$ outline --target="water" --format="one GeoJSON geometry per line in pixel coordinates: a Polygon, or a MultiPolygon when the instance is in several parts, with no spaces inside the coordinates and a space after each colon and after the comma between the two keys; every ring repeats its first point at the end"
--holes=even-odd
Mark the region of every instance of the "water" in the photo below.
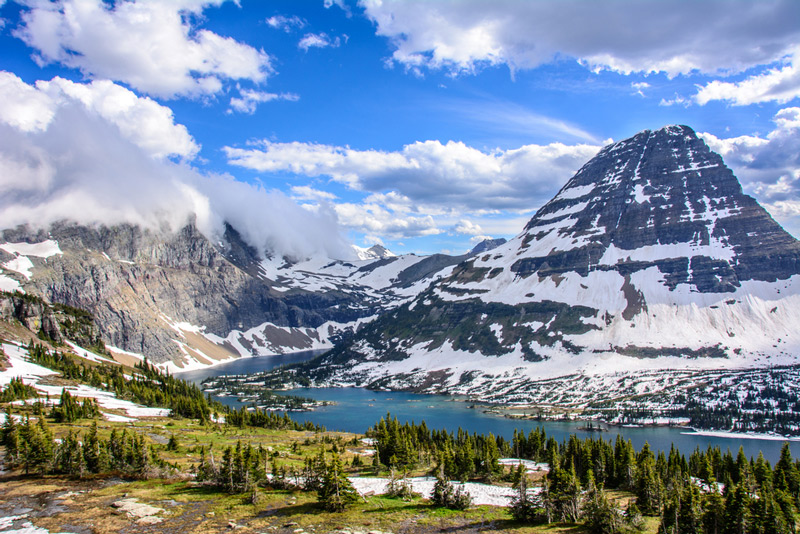
{"type": "Polygon", "coordinates": [[[281,366],[306,361],[326,351],[323,350],[311,350],[281,355],[269,356],[260,356],[248,358],[242,358],[212,367],[198,370],[175,373],[175,376],[187,381],[198,384],[207,378],[226,375],[250,374],[272,369],[281,366]]]}
{"type": "MultiPolygon", "coordinates": [[[[607,432],[593,433],[580,429],[586,422],[544,422],[509,419],[483,412],[483,407],[470,408],[471,403],[459,401],[449,396],[416,394],[412,393],[371,391],[361,388],[301,388],[288,393],[318,400],[335,401],[335,405],[321,407],[313,411],[293,414],[294,418],[300,421],[308,420],[332,430],[362,433],[389,412],[401,422],[409,421],[420,422],[424,420],[429,428],[453,431],[460,427],[470,432],[489,433],[511,439],[514,429],[529,431],[541,425],[548,434],[560,442],[574,433],[583,438],[590,435],[613,441],[620,433],[638,449],[648,442],[653,449],[667,452],[672,443],[687,456],[697,447],[719,446],[723,451],[730,448],[735,455],[741,445],[748,457],[757,456],[760,450],[768,460],[774,463],[778,458],[783,442],[778,440],[727,438],[697,435],[681,427],[650,427],[632,428],[610,427],[607,432]]],[[[253,373],[270,369],[285,364],[303,361],[317,355],[319,350],[280,356],[242,359],[208,369],[181,373],[176,376],[197,383],[210,376],[253,373]]],[[[800,442],[790,442],[793,457],[800,457],[800,442]]],[[[242,406],[235,398],[217,398],[224,403],[236,407],[242,406]]]]}

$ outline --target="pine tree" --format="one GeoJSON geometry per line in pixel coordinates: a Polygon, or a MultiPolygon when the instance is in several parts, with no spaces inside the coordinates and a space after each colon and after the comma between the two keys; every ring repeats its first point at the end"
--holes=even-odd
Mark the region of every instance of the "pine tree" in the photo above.
{"type": "Polygon", "coordinates": [[[5,419],[2,430],[2,443],[5,448],[5,462],[11,466],[15,465],[19,462],[21,443],[20,432],[10,406],[8,406],[5,415],[5,419]]]}
{"type": "Polygon", "coordinates": [[[687,483],[682,490],[678,514],[678,531],[682,534],[701,534],[703,530],[703,511],[701,505],[701,498],[697,486],[693,484],[687,483]]]}
{"type": "Polygon", "coordinates": [[[704,532],[707,534],[722,534],[725,522],[725,502],[721,494],[714,487],[714,491],[704,496],[703,515],[703,520],[704,532]]]}
{"type": "Polygon", "coordinates": [[[620,510],[613,506],[604,492],[593,486],[589,493],[587,501],[586,509],[584,513],[586,525],[591,533],[596,534],[617,534],[623,529],[625,522],[624,517],[620,510]]]}
{"type": "Polygon", "coordinates": [[[651,454],[646,454],[640,453],[636,479],[636,485],[637,505],[643,513],[651,515],[659,515],[661,508],[663,491],[663,487],[661,481],[657,475],[654,458],[651,454]]]}
{"type": "Polygon", "coordinates": [[[750,498],[746,489],[743,483],[738,483],[732,488],[726,491],[724,519],[724,528],[723,532],[726,534],[747,534],[751,522],[750,513],[750,498]]]}
{"type": "Polygon", "coordinates": [[[336,512],[341,512],[349,505],[358,500],[358,494],[348,479],[344,471],[342,463],[338,454],[333,454],[330,462],[326,464],[322,484],[318,491],[318,497],[324,508],[329,511],[336,512]]]}
{"type": "Polygon", "coordinates": [[[57,471],[70,475],[77,476],[83,476],[85,468],[83,448],[76,435],[71,429],[67,435],[57,447],[56,458],[57,471]]]}
{"type": "Polygon", "coordinates": [[[101,464],[100,441],[98,437],[97,424],[95,420],[89,430],[89,431],[84,434],[83,453],[84,462],[87,470],[91,473],[99,473],[106,470],[106,466],[102,465],[101,464]]]}
{"type": "Polygon", "coordinates": [[[566,469],[558,468],[553,469],[548,475],[549,484],[545,486],[543,493],[546,508],[552,510],[554,519],[561,521],[577,522],[581,515],[581,488],[575,472],[574,466],[570,463],[570,467],[566,469]]]}
{"type": "MultiPolygon", "coordinates": [[[[515,520],[528,523],[538,522],[542,520],[544,515],[541,504],[541,499],[535,498],[529,494],[528,485],[527,474],[522,471],[516,484],[517,494],[512,501],[509,511],[515,520]]],[[[516,472],[520,472],[519,468],[516,472]]]]}

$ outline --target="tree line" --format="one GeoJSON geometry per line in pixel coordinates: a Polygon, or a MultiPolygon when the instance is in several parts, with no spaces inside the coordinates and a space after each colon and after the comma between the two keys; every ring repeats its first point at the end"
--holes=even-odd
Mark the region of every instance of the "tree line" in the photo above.
{"type": "Polygon", "coordinates": [[[606,534],[631,531],[641,527],[641,515],[659,517],[659,532],[666,534],[750,534],[796,533],[796,513],[800,504],[800,461],[793,459],[788,443],[783,446],[779,461],[773,466],[762,455],[748,460],[741,448],[736,456],[717,447],[694,451],[687,457],[672,446],[668,454],[653,451],[647,443],[637,452],[630,441],[618,436],[614,442],[592,437],[581,439],[574,435],[560,444],[539,427],[528,432],[515,431],[511,442],[491,435],[470,434],[460,429],[455,432],[429,430],[425,424],[399,423],[388,414],[367,432],[376,442],[377,458],[383,465],[407,469],[423,468],[462,480],[472,478],[485,479],[504,475],[495,462],[499,454],[548,464],[549,470],[540,489],[532,490],[522,466],[506,475],[519,491],[511,510],[517,520],[531,523],[584,522],[594,532],[606,534]],[[607,490],[622,490],[634,496],[625,507],[609,500],[607,490]]]}
{"type": "Polygon", "coordinates": [[[133,432],[112,430],[108,439],[99,438],[96,421],[82,434],[71,429],[63,439],[56,440],[44,417],[40,417],[34,422],[28,415],[19,422],[9,408],[0,433],[0,441],[5,448],[4,462],[11,468],[19,467],[27,474],[63,474],[73,476],[114,473],[143,478],[162,474],[175,468],[163,460],[153,446],[147,444],[143,435],[133,432]]]}

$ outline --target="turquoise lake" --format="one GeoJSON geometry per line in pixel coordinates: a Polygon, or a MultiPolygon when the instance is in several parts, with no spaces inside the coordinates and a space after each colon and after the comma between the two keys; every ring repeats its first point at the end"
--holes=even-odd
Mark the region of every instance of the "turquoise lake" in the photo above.
{"type": "MultiPolygon", "coordinates": [[[[361,388],[304,388],[289,391],[288,393],[319,400],[333,401],[337,404],[318,408],[313,411],[291,413],[294,419],[324,425],[327,429],[362,433],[389,412],[400,421],[425,421],[428,427],[453,431],[460,427],[470,432],[489,433],[511,439],[515,428],[527,432],[538,426],[543,427],[549,436],[561,441],[573,434],[583,437],[591,435],[613,441],[619,433],[631,441],[638,450],[647,441],[654,449],[668,451],[672,443],[687,456],[697,447],[704,449],[709,445],[721,447],[723,451],[729,448],[735,455],[741,445],[748,457],[756,456],[760,450],[773,463],[778,459],[783,440],[728,438],[699,435],[684,427],[609,427],[608,431],[600,433],[580,430],[586,422],[546,422],[512,419],[486,413],[479,407],[473,410],[470,403],[439,395],[428,395],[400,392],[371,391],[361,388]]],[[[175,376],[197,383],[208,377],[229,374],[248,374],[271,369],[278,366],[307,360],[318,352],[304,352],[286,355],[245,358],[207,369],[180,373],[175,376]]],[[[230,406],[242,406],[236,398],[224,397],[216,399],[230,406]]],[[[794,440],[791,444],[793,457],[800,457],[800,442],[794,440]]]]}

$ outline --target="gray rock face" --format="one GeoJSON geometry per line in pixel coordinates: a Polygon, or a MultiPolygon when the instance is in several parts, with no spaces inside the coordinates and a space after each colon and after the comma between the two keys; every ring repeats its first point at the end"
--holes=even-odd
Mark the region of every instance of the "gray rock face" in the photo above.
{"type": "Polygon", "coordinates": [[[559,224],[558,234],[562,241],[579,241],[583,245],[565,250],[554,249],[550,254],[522,259],[511,268],[522,276],[559,274],[571,271],[585,275],[592,269],[613,269],[627,274],[655,266],[666,275],[669,287],[688,282],[701,292],[725,292],[739,286],[742,280],[776,281],[800,272],[800,243],[782,229],[753,198],[744,194],[738,181],[719,155],[715,153],[687,126],[670,126],[654,132],[647,131],[605,148],[573,177],[555,198],[541,208],[525,227],[530,242],[559,224]],[[650,261],[621,259],[610,265],[601,260],[610,247],[626,251],[676,245],[674,256],[650,261]],[[712,253],[724,248],[731,250],[724,258],[712,253]]]}
{"type": "Polygon", "coordinates": [[[329,320],[345,323],[376,313],[376,308],[360,301],[358,296],[337,290],[313,292],[298,290],[280,292],[272,290],[272,282],[257,274],[257,254],[229,227],[224,241],[218,249],[191,224],[174,233],[156,232],[131,225],[93,228],[65,223],[51,227],[49,232],[33,232],[20,228],[3,232],[4,241],[37,243],[47,238],[57,240],[63,253],[43,261],[33,258],[36,264],[35,275],[25,286],[32,293],[42,295],[46,300],[88,310],[93,314],[102,331],[106,343],[130,351],[146,355],[157,363],[180,357],[175,331],[168,326],[168,322],[183,322],[205,327],[207,332],[223,337],[235,329],[248,329],[267,322],[286,327],[317,327],[329,320]]]}
{"type": "Polygon", "coordinates": [[[27,297],[23,295],[11,295],[5,294],[0,296],[0,319],[7,320],[17,320],[31,332],[40,334],[57,343],[64,342],[58,319],[54,310],[39,299],[27,297]]]}

